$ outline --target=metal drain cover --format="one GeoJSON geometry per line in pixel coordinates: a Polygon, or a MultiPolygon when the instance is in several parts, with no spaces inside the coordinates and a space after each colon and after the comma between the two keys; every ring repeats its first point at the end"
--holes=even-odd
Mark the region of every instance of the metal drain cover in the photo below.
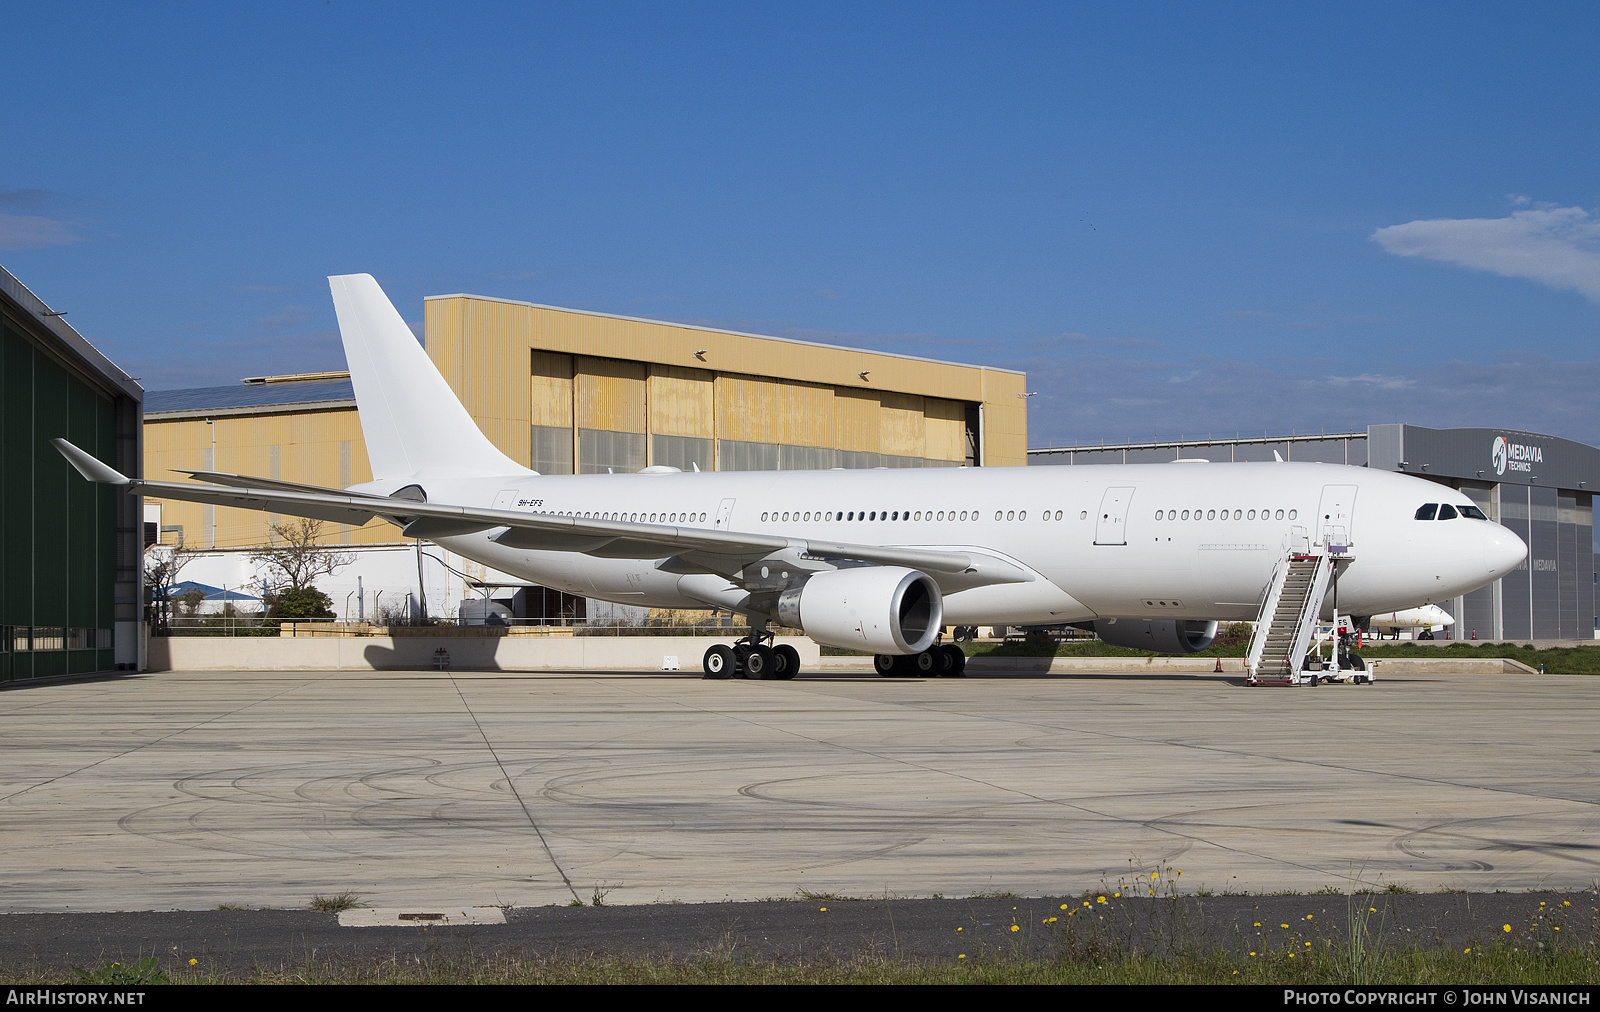
{"type": "Polygon", "coordinates": [[[456,926],[505,923],[504,909],[495,906],[453,907],[432,905],[403,908],[381,907],[347,909],[337,914],[340,926],[355,927],[399,926],[410,927],[424,927],[440,925],[456,926]]]}

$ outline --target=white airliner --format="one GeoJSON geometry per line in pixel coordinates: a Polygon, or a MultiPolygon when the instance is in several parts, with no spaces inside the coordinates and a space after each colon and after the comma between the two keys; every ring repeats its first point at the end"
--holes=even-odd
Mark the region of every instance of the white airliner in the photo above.
{"type": "Polygon", "coordinates": [[[960,650],[937,643],[945,625],[1089,624],[1109,642],[1173,653],[1205,649],[1220,620],[1255,620],[1277,563],[1296,546],[1339,545],[1353,558],[1336,582],[1338,613],[1365,616],[1453,598],[1494,581],[1521,563],[1527,549],[1517,535],[1490,521],[1461,493],[1423,479],[1378,470],[1311,463],[1187,463],[1108,466],[687,473],[661,466],[630,474],[543,476],[510,460],[482,435],[372,276],[352,275],[329,278],[375,481],[339,490],[215,472],[187,472],[209,484],[132,480],[62,439],[55,445],[85,477],[147,495],[277,512],[359,525],[379,517],[465,557],[567,593],[647,607],[723,609],[749,617],[750,635],[707,651],[703,664],[709,676],[793,677],[799,661],[792,647],[772,647],[768,622],[800,629],[820,644],[873,651],[883,673],[959,671],[960,650]]]}
{"type": "Polygon", "coordinates": [[[1366,626],[1382,634],[1393,634],[1397,636],[1400,629],[1409,629],[1431,634],[1434,630],[1447,628],[1455,624],[1455,618],[1436,605],[1430,605],[1373,615],[1366,626]]]}

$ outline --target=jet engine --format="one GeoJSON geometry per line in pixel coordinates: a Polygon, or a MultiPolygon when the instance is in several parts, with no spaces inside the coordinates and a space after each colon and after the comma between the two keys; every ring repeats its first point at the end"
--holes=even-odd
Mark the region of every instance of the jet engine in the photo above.
{"type": "Polygon", "coordinates": [[[935,581],[924,573],[900,567],[860,567],[814,574],[802,586],[784,591],[777,602],[776,619],[783,625],[799,628],[820,644],[845,648],[867,650],[877,654],[917,654],[931,647],[942,626],[942,595],[935,581]]]}
{"type": "Polygon", "coordinates": [[[1166,619],[1113,618],[1096,620],[1092,623],[1094,632],[1105,642],[1113,645],[1170,654],[1190,654],[1206,649],[1214,640],[1217,630],[1217,621],[1166,619]]]}

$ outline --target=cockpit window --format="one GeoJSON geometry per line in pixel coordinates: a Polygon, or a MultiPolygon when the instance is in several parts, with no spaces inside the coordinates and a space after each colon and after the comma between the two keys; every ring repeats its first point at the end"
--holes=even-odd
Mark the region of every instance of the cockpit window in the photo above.
{"type": "Polygon", "coordinates": [[[1456,519],[1458,515],[1454,507],[1450,504],[1442,504],[1439,509],[1438,520],[1445,520],[1456,519]]]}
{"type": "Polygon", "coordinates": [[[1461,515],[1468,518],[1487,521],[1488,519],[1481,509],[1475,506],[1467,505],[1457,507],[1461,515]]]}
{"type": "Polygon", "coordinates": [[[1438,504],[1427,504],[1420,507],[1416,512],[1415,519],[1420,520],[1426,520],[1430,521],[1435,519],[1438,508],[1438,504]]]}

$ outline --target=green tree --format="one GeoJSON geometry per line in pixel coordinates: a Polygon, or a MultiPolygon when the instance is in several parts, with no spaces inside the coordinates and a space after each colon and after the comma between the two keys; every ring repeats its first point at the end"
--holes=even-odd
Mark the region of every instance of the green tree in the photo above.
{"type": "Polygon", "coordinates": [[[305,518],[274,521],[270,526],[273,543],[250,553],[252,560],[263,565],[265,572],[263,582],[267,588],[263,596],[269,616],[288,618],[334,618],[331,599],[315,586],[315,580],[355,561],[355,556],[321,543],[324,521],[305,518]]]}

